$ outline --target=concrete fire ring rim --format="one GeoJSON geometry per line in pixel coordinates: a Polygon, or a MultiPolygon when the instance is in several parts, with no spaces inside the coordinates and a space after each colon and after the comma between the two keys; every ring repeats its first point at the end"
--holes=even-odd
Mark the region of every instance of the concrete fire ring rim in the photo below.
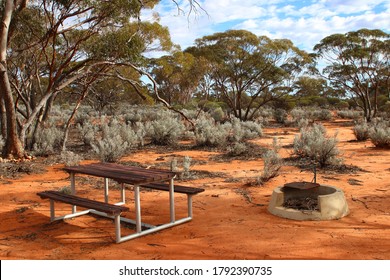
{"type": "Polygon", "coordinates": [[[318,195],[318,202],[320,210],[299,210],[288,208],[282,206],[285,200],[284,197],[284,192],[283,190],[284,186],[280,186],[274,189],[271,198],[268,208],[268,211],[273,215],[288,219],[297,220],[330,220],[341,219],[349,214],[349,208],[345,198],[344,192],[339,188],[334,186],[324,185],[320,185],[319,189],[320,188],[328,189],[330,188],[335,190],[331,192],[333,193],[321,194],[318,195]]]}

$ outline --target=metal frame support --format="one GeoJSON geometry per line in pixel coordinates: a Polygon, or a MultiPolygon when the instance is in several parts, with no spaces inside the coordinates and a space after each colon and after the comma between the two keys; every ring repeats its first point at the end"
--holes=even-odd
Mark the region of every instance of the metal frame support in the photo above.
{"type": "Polygon", "coordinates": [[[108,203],[109,199],[109,195],[108,192],[109,194],[108,185],[108,178],[104,178],[104,197],[105,203],[108,203]]]}
{"type": "MultiPolygon", "coordinates": [[[[72,195],[76,195],[75,182],[75,173],[71,172],[73,173],[70,173],[71,189],[71,193],[72,195]]],[[[77,207],[74,205],[72,205],[72,212],[74,215],[77,211],[77,207]]]]}
{"type": "Polygon", "coordinates": [[[141,218],[141,213],[140,196],[140,186],[138,185],[134,185],[134,195],[135,203],[136,221],[136,229],[137,233],[140,233],[142,231],[141,218]]]}
{"type": "Polygon", "coordinates": [[[175,222],[175,213],[174,196],[174,180],[173,177],[170,181],[169,187],[169,191],[170,209],[170,222],[173,223],[175,222]]]}

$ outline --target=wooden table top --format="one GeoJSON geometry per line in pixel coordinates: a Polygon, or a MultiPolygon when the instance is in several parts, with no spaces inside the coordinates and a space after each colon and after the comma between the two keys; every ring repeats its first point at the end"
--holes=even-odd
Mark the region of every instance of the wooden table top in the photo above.
{"type": "Polygon", "coordinates": [[[130,184],[134,185],[143,184],[154,182],[161,182],[169,180],[175,177],[176,173],[167,170],[155,169],[149,169],[140,167],[128,166],[112,163],[94,163],[90,164],[77,166],[66,167],[62,169],[67,172],[72,173],[77,173],[113,179],[119,183],[123,183],[130,184]]]}

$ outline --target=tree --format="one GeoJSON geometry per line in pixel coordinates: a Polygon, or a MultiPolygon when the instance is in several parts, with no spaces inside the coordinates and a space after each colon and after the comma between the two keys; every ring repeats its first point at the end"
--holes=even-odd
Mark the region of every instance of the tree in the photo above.
{"type": "Polygon", "coordinates": [[[18,137],[16,114],[12,92],[11,85],[9,81],[7,61],[8,39],[13,30],[11,27],[12,16],[14,12],[18,13],[25,8],[28,2],[27,0],[16,1],[12,0],[5,0],[7,1],[2,1],[0,9],[2,15],[0,25],[0,91],[1,129],[2,135],[6,141],[4,151],[5,149],[7,155],[12,155],[20,158],[24,156],[24,149],[18,137]]]}
{"type": "Polygon", "coordinates": [[[378,114],[378,97],[382,89],[390,87],[390,35],[380,30],[376,30],[360,29],[361,30],[345,33],[347,34],[334,34],[322,39],[320,43],[315,46],[314,50],[317,51],[318,57],[324,59],[329,64],[323,71],[323,75],[328,78],[334,87],[344,89],[349,96],[354,99],[356,105],[363,109],[365,119],[369,121],[378,114]]]}
{"type": "Polygon", "coordinates": [[[241,30],[230,30],[225,32],[213,34],[196,40],[196,46],[188,49],[187,51],[198,57],[203,56],[213,64],[211,75],[214,82],[214,86],[213,90],[216,95],[220,95],[223,101],[227,103],[235,116],[242,120],[246,120],[251,119],[262,106],[285,95],[291,91],[291,83],[311,60],[310,56],[293,45],[291,41],[283,39],[279,40],[273,40],[264,36],[259,37],[249,31],[241,30]]]}
{"type": "Polygon", "coordinates": [[[307,76],[300,76],[294,85],[294,87],[296,90],[296,94],[298,97],[319,96],[323,95],[327,86],[326,81],[326,79],[307,76]]]}
{"type": "MultiPolygon", "coordinates": [[[[124,0],[101,1],[95,0],[90,1],[68,0],[64,1],[46,0],[39,1],[17,0],[1,1],[0,12],[0,86],[1,131],[6,143],[2,156],[22,158],[25,154],[26,139],[28,134],[34,135],[41,121],[45,121],[50,115],[51,107],[58,95],[73,87],[79,82],[87,79],[89,85],[98,80],[93,75],[101,75],[118,67],[126,66],[138,73],[139,67],[145,63],[143,53],[148,50],[168,50],[172,45],[167,28],[163,28],[158,23],[140,22],[140,14],[142,9],[153,7],[159,0],[140,1],[124,0]]],[[[188,0],[193,10],[198,7],[197,1],[188,0]]]]}
{"type": "Polygon", "coordinates": [[[203,62],[202,58],[197,58],[186,52],[177,51],[171,55],[163,56],[157,59],[152,60],[150,65],[152,74],[159,87],[160,95],[170,104],[179,104],[183,105],[188,103],[193,96],[194,93],[200,82],[200,80],[205,73],[205,68],[206,66],[203,62]]]}

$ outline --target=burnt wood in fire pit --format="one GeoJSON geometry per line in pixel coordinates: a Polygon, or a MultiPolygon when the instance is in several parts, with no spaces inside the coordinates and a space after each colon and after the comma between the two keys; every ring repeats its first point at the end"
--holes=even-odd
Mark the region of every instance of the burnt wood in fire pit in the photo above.
{"type": "Polygon", "coordinates": [[[343,191],[337,187],[307,182],[295,182],[291,183],[288,183],[283,186],[278,187],[274,189],[271,198],[268,208],[269,212],[274,215],[290,219],[299,220],[327,220],[338,219],[348,215],[349,210],[343,191]]]}

